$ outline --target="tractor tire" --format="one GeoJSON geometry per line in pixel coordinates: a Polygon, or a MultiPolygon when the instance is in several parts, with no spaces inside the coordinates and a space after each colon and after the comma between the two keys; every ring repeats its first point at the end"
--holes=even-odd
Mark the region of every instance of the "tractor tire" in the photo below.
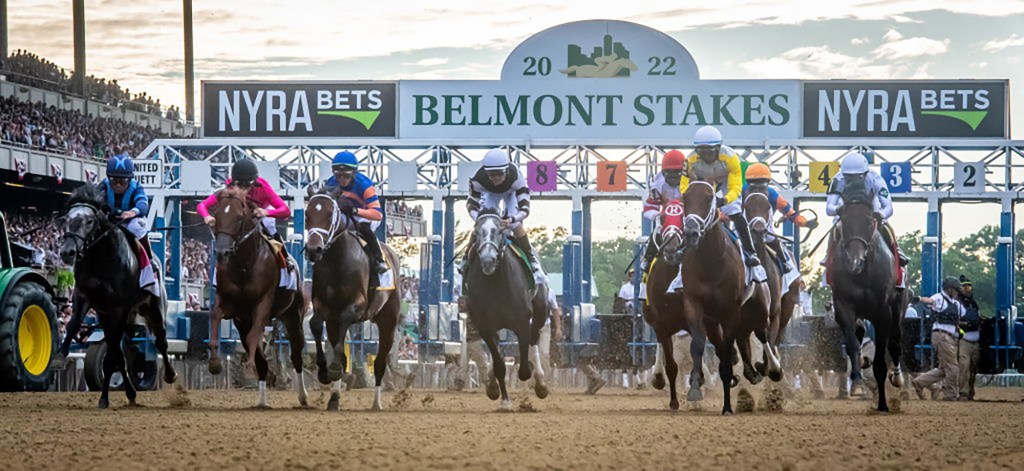
{"type": "Polygon", "coordinates": [[[85,357],[83,376],[90,391],[101,391],[102,389],[104,376],[103,371],[103,362],[106,355],[107,345],[102,341],[91,344],[87,349],[85,357]]]}
{"type": "Polygon", "coordinates": [[[48,389],[52,381],[51,361],[58,350],[57,310],[45,288],[37,283],[29,281],[20,281],[11,287],[3,298],[3,302],[0,306],[0,391],[44,391],[48,389]]]}
{"type": "MultiPolygon", "coordinates": [[[[158,384],[159,366],[155,361],[145,361],[145,355],[140,352],[136,352],[131,345],[125,348],[126,366],[136,390],[143,391],[149,391],[157,389],[158,384]]],[[[87,385],[91,391],[101,391],[104,377],[103,364],[108,348],[105,342],[98,342],[89,346],[86,353],[84,375],[87,385]]],[[[110,386],[110,390],[124,390],[124,378],[121,373],[114,373],[110,386]]]]}

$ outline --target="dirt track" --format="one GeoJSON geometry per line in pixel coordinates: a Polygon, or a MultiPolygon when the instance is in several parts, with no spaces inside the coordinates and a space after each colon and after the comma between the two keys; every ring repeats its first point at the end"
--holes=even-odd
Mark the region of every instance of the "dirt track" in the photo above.
{"type": "Polygon", "coordinates": [[[386,393],[384,414],[368,412],[373,396],[366,390],[343,393],[342,413],[320,411],[327,394],[310,392],[317,409],[298,410],[294,392],[271,392],[272,411],[248,409],[255,400],[255,391],[206,391],[186,393],[191,405],[170,407],[182,397],[169,390],[139,395],[144,408],[126,408],[123,393],[111,393],[113,410],[95,411],[96,393],[0,394],[0,442],[6,469],[128,468],[143,469],[247,468],[448,469],[556,468],[561,469],[674,469],[720,465],[735,469],[852,469],[997,468],[1024,469],[1024,406],[1022,389],[980,389],[980,403],[903,401],[901,413],[882,415],[870,413],[867,401],[789,400],[783,413],[758,412],[727,417],[718,416],[720,403],[708,399],[700,409],[670,413],[661,392],[606,390],[591,398],[576,391],[556,391],[543,402],[521,391],[512,397],[520,412],[502,413],[481,393],[451,393],[414,390],[406,397],[386,393]]]}

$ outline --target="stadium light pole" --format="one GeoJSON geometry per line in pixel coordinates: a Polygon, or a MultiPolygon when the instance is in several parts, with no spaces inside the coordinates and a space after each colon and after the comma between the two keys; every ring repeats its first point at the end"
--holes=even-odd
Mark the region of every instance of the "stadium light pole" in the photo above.
{"type": "Polygon", "coordinates": [[[7,19],[7,0],[0,0],[0,58],[6,58],[8,55],[8,42],[7,19]]]}
{"type": "Polygon", "coordinates": [[[186,121],[191,123],[194,122],[194,71],[193,64],[194,60],[193,49],[192,0],[183,0],[184,44],[184,52],[185,98],[185,109],[186,121]]]}
{"type": "Polygon", "coordinates": [[[84,0],[73,0],[73,7],[74,64],[73,87],[74,91],[84,97],[88,98],[86,95],[86,78],[85,30],[84,7],[84,0]]]}

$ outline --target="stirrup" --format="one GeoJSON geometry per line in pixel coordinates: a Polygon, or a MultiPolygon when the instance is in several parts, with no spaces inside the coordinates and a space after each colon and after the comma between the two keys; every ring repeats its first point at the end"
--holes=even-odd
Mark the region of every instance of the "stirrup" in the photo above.
{"type": "Polygon", "coordinates": [[[376,261],[373,267],[377,275],[380,275],[385,273],[389,270],[388,269],[387,265],[381,260],[377,260],[379,261],[376,261]]]}
{"type": "Polygon", "coordinates": [[[757,256],[754,254],[747,254],[746,257],[746,263],[745,261],[746,266],[751,267],[755,267],[761,265],[761,263],[757,256]]]}

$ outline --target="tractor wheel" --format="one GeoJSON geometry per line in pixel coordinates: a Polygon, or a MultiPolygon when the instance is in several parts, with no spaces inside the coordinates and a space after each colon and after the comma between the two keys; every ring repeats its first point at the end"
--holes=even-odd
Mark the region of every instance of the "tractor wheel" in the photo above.
{"type": "Polygon", "coordinates": [[[57,312],[50,296],[42,285],[30,281],[21,281],[14,285],[6,294],[0,307],[0,391],[44,391],[49,388],[52,378],[50,363],[58,348],[57,312]]]}
{"type": "MultiPolygon", "coordinates": [[[[134,377],[133,384],[136,390],[144,391],[155,390],[158,384],[159,367],[155,361],[146,361],[145,356],[142,352],[137,352],[133,346],[127,346],[125,350],[125,363],[130,376],[134,377]]],[[[89,346],[86,353],[84,375],[87,385],[91,391],[101,391],[104,377],[103,364],[108,348],[105,342],[98,342],[89,346]]],[[[120,372],[115,372],[110,383],[110,390],[123,390],[125,379],[120,372]]]]}

